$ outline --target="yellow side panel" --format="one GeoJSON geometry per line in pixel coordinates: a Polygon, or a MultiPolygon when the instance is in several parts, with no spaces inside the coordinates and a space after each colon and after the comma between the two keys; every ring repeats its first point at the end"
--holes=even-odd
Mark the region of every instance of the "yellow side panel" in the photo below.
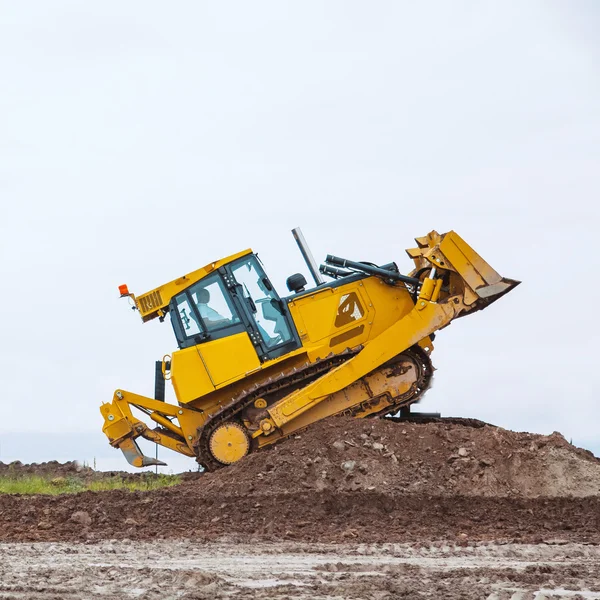
{"type": "Polygon", "coordinates": [[[373,339],[412,310],[414,304],[410,295],[403,286],[390,286],[374,276],[364,280],[364,288],[374,308],[375,312],[373,320],[373,324],[369,338],[373,339]]]}
{"type": "Polygon", "coordinates": [[[175,393],[179,402],[184,403],[188,402],[212,391],[215,389],[212,383],[196,347],[189,348],[177,351],[172,354],[171,367],[171,378],[175,393]]]}
{"type": "Polygon", "coordinates": [[[247,333],[243,332],[224,338],[201,344],[197,348],[215,387],[219,387],[233,380],[244,376],[250,372],[259,369],[261,365],[256,351],[247,333]]]}
{"type": "Polygon", "coordinates": [[[415,306],[405,286],[389,286],[374,276],[337,287],[321,289],[312,294],[304,296],[290,302],[289,307],[303,345],[312,361],[326,356],[332,353],[336,354],[348,348],[352,348],[370,341],[408,313],[415,306]]]}
{"type": "MultiPolygon", "coordinates": [[[[289,306],[293,317],[304,345],[308,343],[313,345],[332,336],[338,336],[349,330],[358,328],[363,325],[363,331],[368,328],[369,314],[373,314],[373,309],[361,283],[357,282],[334,288],[326,288],[313,294],[305,296],[293,301],[289,306]]],[[[347,346],[354,346],[361,342],[351,343],[349,338],[347,346]]]]}

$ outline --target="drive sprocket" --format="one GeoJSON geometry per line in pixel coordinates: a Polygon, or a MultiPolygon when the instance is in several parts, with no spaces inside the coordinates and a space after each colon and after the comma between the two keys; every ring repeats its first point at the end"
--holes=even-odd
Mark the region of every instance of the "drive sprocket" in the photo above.
{"type": "Polygon", "coordinates": [[[250,441],[245,429],[241,424],[229,421],[220,425],[210,434],[209,444],[210,452],[214,459],[225,466],[236,462],[248,454],[250,447],[250,441]]]}

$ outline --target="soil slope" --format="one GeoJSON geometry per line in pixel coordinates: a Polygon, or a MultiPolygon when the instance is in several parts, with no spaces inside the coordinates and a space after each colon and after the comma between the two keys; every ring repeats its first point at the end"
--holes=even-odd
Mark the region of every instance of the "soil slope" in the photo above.
{"type": "Polygon", "coordinates": [[[508,431],[490,426],[474,427],[448,423],[410,424],[378,420],[330,419],[269,450],[251,455],[237,464],[214,473],[200,474],[175,487],[148,492],[91,492],[53,497],[0,496],[0,541],[186,538],[201,540],[227,539],[235,541],[288,539],[312,541],[360,541],[383,542],[448,540],[463,544],[475,540],[558,541],[600,542],[600,461],[587,451],[574,448],[561,435],[542,436],[508,431]]]}
{"type": "Polygon", "coordinates": [[[572,446],[558,432],[548,436],[514,432],[477,422],[475,427],[440,421],[426,424],[400,423],[385,419],[367,420],[335,418],[319,424],[272,449],[251,455],[239,463],[205,477],[201,484],[204,489],[228,494],[234,491],[260,491],[268,490],[286,493],[310,490],[350,491],[373,490],[394,494],[413,494],[503,497],[579,497],[600,495],[600,460],[589,452],[572,446]]]}

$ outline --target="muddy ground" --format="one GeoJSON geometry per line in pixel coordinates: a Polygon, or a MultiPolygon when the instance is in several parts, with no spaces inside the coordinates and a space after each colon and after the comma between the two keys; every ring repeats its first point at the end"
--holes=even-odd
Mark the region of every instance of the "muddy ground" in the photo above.
{"type": "Polygon", "coordinates": [[[272,543],[236,544],[226,541],[204,544],[187,540],[146,542],[112,541],[89,545],[57,543],[0,545],[0,599],[59,599],[117,598],[210,600],[231,598],[248,599],[346,599],[389,600],[399,598],[522,600],[558,598],[600,598],[600,552],[597,546],[577,544],[555,545],[489,544],[466,546],[439,544],[336,544],[272,543]]]}
{"type": "Polygon", "coordinates": [[[600,597],[600,461],[587,451],[573,447],[558,433],[546,436],[512,432],[482,424],[435,423],[419,424],[373,420],[331,419],[265,452],[255,454],[226,469],[208,474],[192,474],[179,486],[147,492],[90,492],[52,497],[0,496],[0,598],[128,597],[159,598],[487,598],[600,597]]]}

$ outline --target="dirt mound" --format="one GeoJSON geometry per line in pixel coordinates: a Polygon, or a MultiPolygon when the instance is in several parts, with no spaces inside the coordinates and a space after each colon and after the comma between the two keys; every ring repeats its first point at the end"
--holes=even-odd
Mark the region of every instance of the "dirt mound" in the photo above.
{"type": "Polygon", "coordinates": [[[0,540],[7,541],[184,538],[210,540],[226,538],[235,541],[287,539],[313,541],[425,542],[435,540],[464,544],[479,540],[513,539],[518,541],[569,540],[600,543],[600,461],[588,452],[571,446],[559,433],[546,436],[512,432],[490,426],[468,426],[458,423],[399,423],[383,420],[359,420],[335,418],[313,427],[271,449],[248,456],[239,463],[213,473],[199,474],[174,487],[145,492],[89,492],[51,497],[0,495],[0,540]]]}
{"type": "Polygon", "coordinates": [[[269,450],[253,454],[236,464],[200,478],[195,485],[201,486],[204,492],[217,492],[226,495],[236,492],[262,492],[295,493],[303,491],[375,491],[394,494],[413,494],[512,497],[579,497],[600,495],[600,460],[587,451],[572,446],[558,432],[548,436],[514,432],[487,425],[476,427],[444,423],[399,423],[383,419],[369,420],[334,418],[318,424],[269,450]]]}
{"type": "MultiPolygon", "coordinates": [[[[117,479],[125,483],[143,480],[151,480],[156,477],[155,473],[148,471],[133,473],[122,471],[98,471],[77,461],[69,461],[62,463],[54,461],[26,464],[17,461],[9,463],[0,463],[0,477],[7,477],[13,479],[18,479],[28,477],[40,477],[46,480],[74,480],[85,483],[117,479]]],[[[182,481],[189,481],[196,477],[198,473],[185,473],[180,476],[182,481]]]]}
{"type": "Polygon", "coordinates": [[[0,462],[0,476],[19,477],[27,476],[58,477],[67,477],[69,476],[82,477],[90,476],[96,472],[90,467],[85,466],[76,461],[72,461],[61,463],[57,461],[53,461],[38,463],[24,464],[19,461],[8,463],[0,462]]]}

